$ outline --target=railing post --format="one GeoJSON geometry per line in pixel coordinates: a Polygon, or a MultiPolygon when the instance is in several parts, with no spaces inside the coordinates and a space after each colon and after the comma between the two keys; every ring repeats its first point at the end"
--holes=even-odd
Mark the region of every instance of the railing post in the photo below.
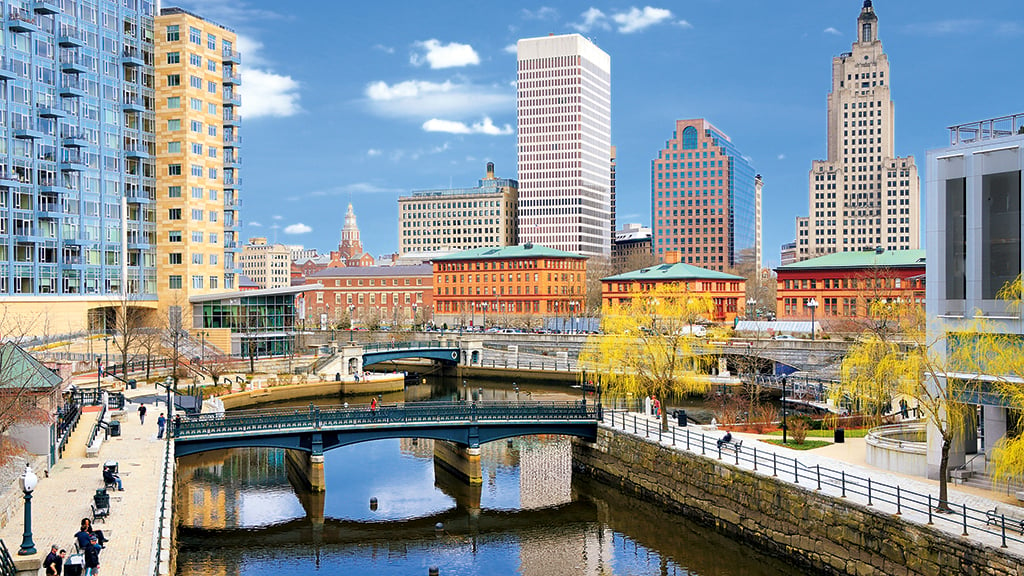
{"type": "Polygon", "coordinates": [[[706,445],[705,436],[702,432],[701,435],[701,440],[702,456],[707,454],[706,453],[706,445]]]}
{"type": "Polygon", "coordinates": [[[721,444],[718,444],[717,449],[718,455],[718,459],[721,460],[722,458],[722,449],[721,444]]]}
{"type": "Polygon", "coordinates": [[[757,453],[756,446],[757,445],[753,446],[753,468],[756,473],[757,470],[757,460],[758,458],[757,453]]]}
{"type": "Polygon", "coordinates": [[[686,432],[686,447],[687,451],[691,451],[690,442],[690,432],[688,429],[686,432]]]}
{"type": "Polygon", "coordinates": [[[821,490],[821,480],[820,469],[820,465],[816,465],[817,482],[817,486],[816,490],[819,491],[821,490]]]}
{"type": "Polygon", "coordinates": [[[634,434],[637,434],[637,419],[635,414],[634,413],[633,420],[634,434]]]}
{"type": "Polygon", "coordinates": [[[962,536],[968,536],[967,521],[968,520],[967,515],[967,508],[966,504],[962,504],[962,517],[963,531],[962,536]]]}
{"type": "Polygon", "coordinates": [[[794,457],[793,461],[794,467],[794,482],[795,484],[799,484],[799,478],[798,474],[799,468],[798,469],[799,463],[794,457]]]}
{"type": "Polygon", "coordinates": [[[777,477],[777,455],[774,451],[772,454],[773,466],[773,477],[777,477]]]}
{"type": "Polygon", "coordinates": [[[1001,537],[1002,541],[1001,545],[1002,549],[1007,547],[1006,538],[1005,515],[1001,515],[1001,537]]]}
{"type": "Polygon", "coordinates": [[[868,500],[867,504],[868,506],[872,506],[873,505],[872,500],[872,484],[871,479],[872,478],[868,477],[868,481],[867,492],[868,500]]]}
{"type": "Polygon", "coordinates": [[[842,490],[841,497],[844,498],[846,497],[845,476],[845,470],[844,470],[842,471],[841,472],[841,488],[842,490]]]}
{"type": "Polygon", "coordinates": [[[932,497],[929,493],[928,496],[928,520],[927,524],[932,526],[933,522],[932,516],[933,512],[933,508],[931,502],[932,497]]]}
{"type": "Polygon", "coordinates": [[[734,451],[735,459],[735,465],[739,467],[739,457],[740,447],[739,449],[738,445],[734,451]]]}
{"type": "Polygon", "coordinates": [[[902,514],[901,509],[901,487],[897,484],[896,488],[897,490],[897,511],[896,515],[900,515],[902,514]]]}

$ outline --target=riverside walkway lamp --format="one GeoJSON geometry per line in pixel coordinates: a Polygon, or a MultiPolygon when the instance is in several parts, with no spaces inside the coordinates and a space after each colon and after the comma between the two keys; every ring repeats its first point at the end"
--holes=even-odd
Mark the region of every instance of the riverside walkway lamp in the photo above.
{"type": "Polygon", "coordinates": [[[813,298],[806,302],[806,306],[810,309],[811,315],[811,341],[813,342],[815,339],[815,328],[814,319],[815,311],[818,306],[818,302],[813,298]]]}
{"type": "Polygon", "coordinates": [[[37,485],[38,479],[32,470],[30,465],[26,464],[25,470],[23,474],[19,479],[19,483],[24,495],[25,504],[24,507],[24,530],[23,539],[18,554],[23,556],[36,554],[36,549],[32,537],[31,514],[31,503],[32,493],[37,485]]]}

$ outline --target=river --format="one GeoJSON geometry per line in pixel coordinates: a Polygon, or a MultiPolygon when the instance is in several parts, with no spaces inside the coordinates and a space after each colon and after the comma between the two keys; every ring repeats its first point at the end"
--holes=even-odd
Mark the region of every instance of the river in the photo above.
{"type": "MultiPolygon", "coordinates": [[[[570,441],[564,437],[535,436],[482,445],[483,486],[469,487],[434,464],[432,441],[407,439],[375,441],[333,449],[325,455],[326,494],[295,493],[283,450],[263,448],[212,452],[179,459],[176,509],[179,521],[178,575],[264,575],[287,576],[311,574],[382,575],[427,575],[433,566],[441,576],[515,574],[527,576],[652,575],[785,575],[802,573],[707,528],[571,473],[570,441]]],[[[392,399],[449,399],[463,392],[461,383],[433,382],[396,394],[392,399]]],[[[538,399],[565,399],[577,393],[564,388],[520,386],[519,394],[538,399]]],[[[483,389],[485,399],[516,394],[508,384],[471,383],[464,390],[483,389]]]]}

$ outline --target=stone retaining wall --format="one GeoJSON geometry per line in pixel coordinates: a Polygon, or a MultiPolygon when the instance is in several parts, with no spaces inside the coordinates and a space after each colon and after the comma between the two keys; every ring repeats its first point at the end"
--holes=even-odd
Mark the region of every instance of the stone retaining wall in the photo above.
{"type": "Polygon", "coordinates": [[[573,471],[584,473],[625,492],[704,523],[741,540],[748,541],[764,552],[788,559],[815,573],[834,575],[884,574],[898,576],[934,576],[952,574],[1007,576],[1024,573],[1024,556],[956,537],[928,527],[907,522],[894,515],[739,468],[715,459],[679,451],[601,427],[595,444],[573,439],[573,471]]]}

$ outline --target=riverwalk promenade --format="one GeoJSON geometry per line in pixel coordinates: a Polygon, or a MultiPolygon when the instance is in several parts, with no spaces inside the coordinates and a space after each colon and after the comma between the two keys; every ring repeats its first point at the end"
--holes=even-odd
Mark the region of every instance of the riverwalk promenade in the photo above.
{"type": "MultiPolygon", "coordinates": [[[[161,393],[151,385],[143,385],[139,389],[126,391],[127,402],[124,415],[116,418],[121,422],[121,436],[107,438],[95,457],[86,457],[86,444],[100,413],[96,411],[85,412],[70,439],[63,456],[47,475],[38,469],[39,482],[32,496],[32,530],[35,547],[44,558],[53,543],[73,554],[75,550],[75,535],[82,519],[91,516],[90,506],[96,489],[103,488],[102,467],[105,461],[117,461],[125,491],[110,491],[110,516],[94,524],[110,540],[100,554],[101,574],[138,576],[153,573],[153,550],[166,442],[157,438],[157,417],[165,408],[164,403],[148,404],[145,423],[141,424],[137,411],[138,405],[132,399],[161,393]]],[[[20,511],[0,531],[0,535],[14,556],[21,542],[24,529],[20,511]]]]}

